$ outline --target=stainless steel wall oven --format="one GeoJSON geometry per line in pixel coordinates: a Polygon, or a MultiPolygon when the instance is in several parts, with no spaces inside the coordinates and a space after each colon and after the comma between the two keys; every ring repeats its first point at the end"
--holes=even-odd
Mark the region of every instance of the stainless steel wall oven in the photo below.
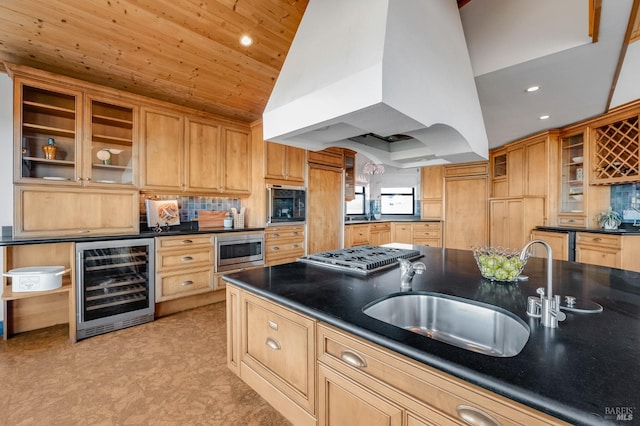
{"type": "Polygon", "coordinates": [[[215,236],[216,252],[216,272],[220,272],[244,268],[254,266],[259,266],[264,265],[264,233],[254,234],[215,236]]]}
{"type": "Polygon", "coordinates": [[[306,220],[306,189],[303,187],[293,186],[273,185],[269,184],[267,187],[267,224],[298,223],[304,223],[306,220]]]}
{"type": "Polygon", "coordinates": [[[76,243],[77,280],[76,297],[77,303],[76,320],[77,340],[152,321],[154,317],[155,297],[154,238],[76,243]]]}

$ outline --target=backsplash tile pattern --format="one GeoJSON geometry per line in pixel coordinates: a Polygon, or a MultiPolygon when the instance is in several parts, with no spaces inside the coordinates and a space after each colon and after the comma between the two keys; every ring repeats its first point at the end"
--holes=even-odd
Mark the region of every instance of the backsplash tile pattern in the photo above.
{"type": "MultiPolygon", "coordinates": [[[[610,197],[612,209],[622,214],[625,209],[634,208],[640,210],[640,182],[621,185],[612,185],[611,190],[610,197]]],[[[633,220],[624,220],[624,222],[633,222],[633,220]]]]}
{"type": "Polygon", "coordinates": [[[150,195],[141,197],[140,216],[141,222],[146,222],[146,212],[145,199],[162,200],[168,200],[177,199],[181,222],[187,222],[197,220],[197,210],[231,211],[232,208],[241,209],[241,200],[235,198],[213,197],[191,196],[165,195],[150,195]]]}

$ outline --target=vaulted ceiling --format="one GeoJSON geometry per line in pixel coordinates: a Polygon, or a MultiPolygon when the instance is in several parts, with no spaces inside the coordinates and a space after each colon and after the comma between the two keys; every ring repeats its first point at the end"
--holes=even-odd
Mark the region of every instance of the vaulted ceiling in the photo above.
{"type": "MultiPolygon", "coordinates": [[[[309,0],[1,0],[0,5],[0,60],[34,67],[248,122],[260,119],[309,0]],[[244,48],[238,41],[246,33],[254,39],[253,45],[244,48]]],[[[639,0],[591,0],[595,6],[602,4],[604,22],[620,28],[612,43],[601,61],[596,50],[607,42],[590,43],[484,73],[476,73],[476,83],[491,147],[498,145],[545,128],[559,127],[606,111],[627,65],[638,62],[640,48],[630,55],[627,50],[640,31],[637,17],[639,0]],[[535,102],[521,99],[523,77],[541,76],[547,90],[538,94],[535,102]],[[592,83],[605,79],[590,110],[582,109],[592,83]],[[530,115],[544,112],[546,106],[558,108],[547,123],[541,123],[530,115]],[[613,19],[606,7],[624,4],[625,10],[613,19]],[[594,63],[607,61],[606,75],[596,74],[594,63]],[[566,92],[564,98],[558,94],[557,86],[566,92]],[[584,76],[578,75],[585,69],[592,73],[584,76]],[[624,64],[625,53],[631,60],[624,64]]],[[[483,38],[470,31],[476,12],[493,6],[500,13],[512,13],[511,6],[554,5],[557,1],[530,2],[523,0],[458,0],[474,68],[484,47],[476,45],[483,38]]],[[[640,96],[640,89],[628,77],[622,92],[634,99],[640,96]]],[[[575,4],[587,4],[586,0],[570,0],[575,4]]],[[[550,24],[546,22],[532,22],[532,26],[550,24]]],[[[502,34],[502,39],[509,39],[511,34],[502,34]]],[[[331,23],[327,22],[327,31],[331,31],[331,23]]]]}

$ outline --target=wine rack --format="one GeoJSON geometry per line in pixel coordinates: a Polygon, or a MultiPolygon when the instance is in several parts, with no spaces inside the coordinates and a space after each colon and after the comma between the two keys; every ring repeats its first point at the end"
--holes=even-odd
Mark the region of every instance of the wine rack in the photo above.
{"type": "Polygon", "coordinates": [[[640,144],[639,119],[636,115],[619,121],[601,126],[595,129],[594,158],[594,173],[591,184],[614,184],[638,181],[640,177],[640,144]]]}

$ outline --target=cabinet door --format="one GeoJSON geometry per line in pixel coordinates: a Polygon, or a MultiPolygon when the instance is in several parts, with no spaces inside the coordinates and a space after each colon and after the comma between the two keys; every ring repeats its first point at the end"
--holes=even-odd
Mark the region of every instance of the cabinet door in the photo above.
{"type": "Polygon", "coordinates": [[[421,168],[421,199],[442,199],[443,192],[443,188],[444,166],[430,166],[421,168]]]}
{"type": "Polygon", "coordinates": [[[138,130],[137,126],[138,118],[138,107],[132,104],[124,103],[118,100],[92,95],[87,95],[85,101],[85,139],[82,146],[83,176],[85,183],[89,183],[104,186],[118,185],[128,187],[137,186],[138,178],[138,130]]]}
{"type": "Polygon", "coordinates": [[[96,188],[91,191],[70,187],[66,188],[42,186],[19,186],[15,185],[15,220],[14,235],[20,237],[69,236],[81,236],[123,234],[137,234],[139,230],[139,193],[135,191],[112,190],[96,188]]]}
{"type": "Polygon", "coordinates": [[[327,426],[356,425],[379,426],[402,426],[403,411],[400,407],[367,390],[353,381],[338,373],[334,370],[320,363],[318,367],[319,397],[318,424],[327,426]]]}
{"type": "Polygon", "coordinates": [[[142,112],[142,129],[141,146],[142,150],[141,163],[142,188],[147,189],[181,191],[185,190],[184,176],[184,116],[170,111],[151,110],[144,108],[142,112]]]}
{"type": "Polygon", "coordinates": [[[547,152],[548,148],[548,144],[547,137],[541,140],[527,144],[525,151],[526,158],[525,169],[525,190],[524,195],[529,196],[548,196],[548,188],[549,184],[548,179],[542,178],[548,176],[549,160],[547,152]]]}
{"type": "Polygon", "coordinates": [[[488,244],[488,209],[487,205],[488,191],[487,175],[465,178],[454,178],[445,180],[445,197],[447,201],[445,205],[445,226],[444,239],[446,248],[455,248],[469,250],[472,246],[488,244]]]}
{"type": "Polygon", "coordinates": [[[392,234],[393,242],[411,244],[413,244],[412,223],[393,223],[393,232],[392,234]]]}
{"type": "Polygon", "coordinates": [[[492,200],[490,203],[490,212],[489,216],[490,224],[490,245],[496,247],[498,246],[503,247],[507,247],[506,242],[508,238],[507,231],[507,202],[504,200],[492,200]]]}
{"type": "Polygon", "coordinates": [[[309,169],[307,198],[308,212],[307,227],[308,225],[307,244],[309,254],[324,251],[340,249],[341,243],[341,237],[340,232],[343,220],[343,173],[341,169],[310,164],[309,169]]]}
{"type": "Polygon", "coordinates": [[[221,187],[220,156],[221,149],[220,136],[220,126],[215,123],[210,122],[193,118],[187,118],[185,140],[187,151],[186,163],[187,177],[187,190],[198,192],[220,192],[221,187]]]}
{"type": "Polygon", "coordinates": [[[249,130],[229,128],[223,128],[223,170],[222,192],[236,194],[251,194],[251,139],[249,130]]]}
{"type": "Polygon", "coordinates": [[[60,88],[56,86],[17,77],[14,80],[14,145],[15,149],[14,178],[16,182],[53,182],[59,184],[65,182],[81,182],[80,149],[82,126],[82,92],[60,88]],[[42,148],[48,149],[50,139],[55,146],[55,150],[46,155],[42,148]]]}
{"type": "Polygon", "coordinates": [[[577,262],[616,268],[620,268],[621,261],[620,250],[618,249],[604,247],[590,246],[576,245],[576,260],[577,262]]]}
{"type": "Polygon", "coordinates": [[[525,162],[525,149],[522,145],[508,150],[507,155],[507,178],[508,196],[524,196],[525,176],[524,166],[525,162]]]}
{"type": "Polygon", "coordinates": [[[286,177],[288,181],[293,182],[303,183],[304,181],[306,165],[306,159],[305,150],[300,148],[290,146],[286,146],[286,167],[287,173],[286,177]]]}
{"type": "Polygon", "coordinates": [[[286,173],[286,150],[287,146],[277,143],[269,142],[265,142],[265,178],[270,179],[285,179],[286,173]]]}
{"type": "MultiPolygon", "coordinates": [[[[552,250],[552,259],[569,261],[569,233],[550,232],[535,230],[531,232],[531,240],[541,240],[548,243],[552,250]]],[[[538,245],[532,246],[533,252],[533,256],[546,258],[547,255],[544,249],[538,245]]]]}

